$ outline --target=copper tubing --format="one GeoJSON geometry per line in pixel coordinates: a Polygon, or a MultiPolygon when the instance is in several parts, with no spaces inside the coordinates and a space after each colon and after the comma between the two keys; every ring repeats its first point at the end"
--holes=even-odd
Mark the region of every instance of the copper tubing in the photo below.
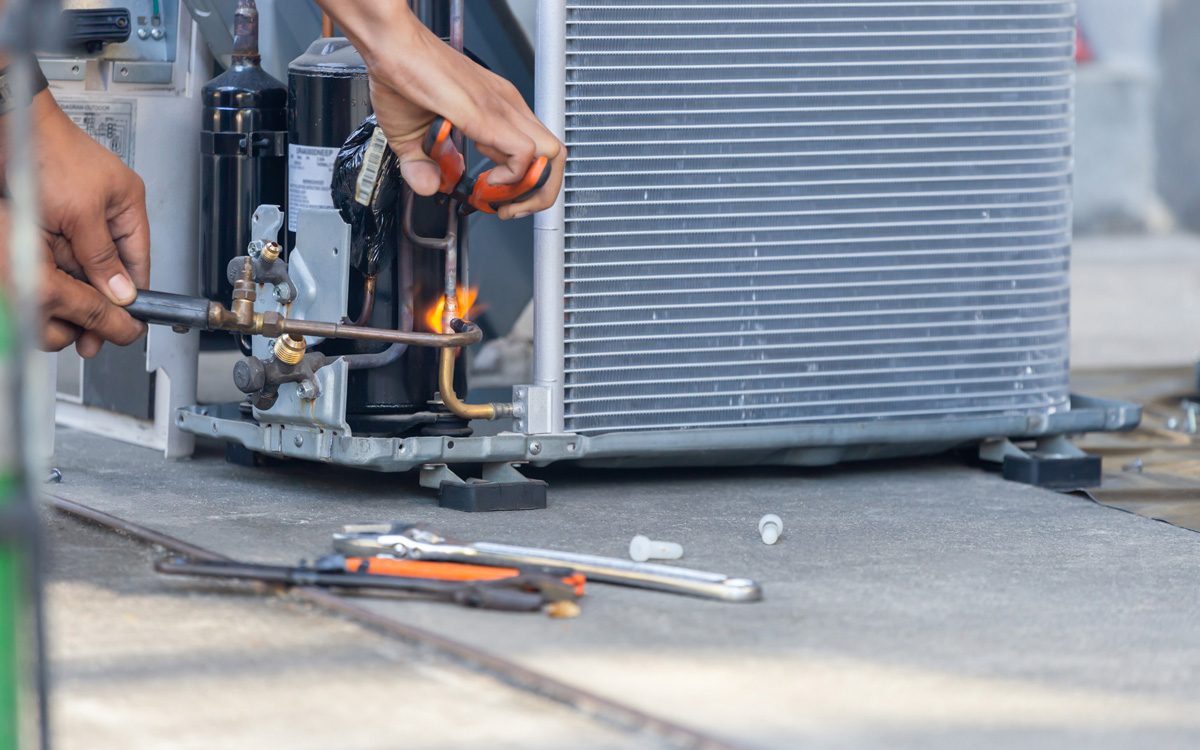
{"type": "MultiPolygon", "coordinates": [[[[442,402],[452,414],[466,420],[480,419],[487,420],[513,416],[514,408],[513,403],[470,404],[463,402],[455,392],[454,383],[455,362],[457,351],[444,347],[439,353],[439,391],[442,402]]],[[[456,319],[451,322],[452,330],[458,331],[467,327],[477,328],[471,323],[456,319]]]]}
{"type": "Polygon", "coordinates": [[[332,18],[326,13],[322,13],[322,28],[321,33],[322,37],[327,38],[334,36],[334,26],[332,18]]]}
{"type": "Polygon", "coordinates": [[[206,298],[142,290],[138,299],[127,308],[135,318],[148,323],[177,326],[184,328],[276,337],[286,335],[363,340],[439,348],[459,348],[477,343],[482,339],[482,333],[476,324],[455,319],[451,323],[453,334],[429,333],[285,318],[274,312],[254,313],[251,282],[248,289],[235,288],[234,311],[206,298]]]}
{"type": "Polygon", "coordinates": [[[363,326],[367,325],[373,312],[376,294],[376,288],[377,280],[375,275],[364,277],[363,292],[363,304],[359,314],[353,324],[357,326],[363,326]]]}
{"type": "Polygon", "coordinates": [[[453,321],[460,324],[454,333],[444,334],[393,330],[333,323],[282,318],[278,323],[280,333],[329,338],[352,339],[404,344],[437,348],[458,348],[480,342],[483,333],[475,324],[463,321],[453,321]]]}

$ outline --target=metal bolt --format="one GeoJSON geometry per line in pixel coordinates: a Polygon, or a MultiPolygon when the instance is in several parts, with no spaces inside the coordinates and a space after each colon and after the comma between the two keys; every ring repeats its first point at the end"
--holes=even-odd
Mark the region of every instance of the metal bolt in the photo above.
{"type": "Polygon", "coordinates": [[[50,469],[46,483],[52,483],[54,484],[61,483],[63,476],[61,470],[55,467],[50,469]]]}
{"type": "Polygon", "coordinates": [[[768,545],[774,545],[780,537],[783,529],[782,521],[778,515],[772,514],[767,514],[762,517],[758,524],[758,529],[763,542],[768,545]]]}
{"type": "Polygon", "coordinates": [[[632,560],[639,562],[644,562],[650,559],[660,559],[669,560],[678,559],[683,556],[683,547],[677,543],[665,541],[652,540],[642,535],[637,535],[630,541],[629,554],[632,560]]]}
{"type": "Polygon", "coordinates": [[[302,435],[296,435],[293,439],[293,443],[297,448],[302,447],[304,443],[304,439],[302,435]]]}
{"type": "Polygon", "coordinates": [[[288,288],[282,285],[278,285],[273,288],[272,296],[278,303],[285,303],[289,301],[288,296],[288,288]]]}
{"type": "Polygon", "coordinates": [[[528,446],[528,452],[532,455],[537,455],[541,453],[542,447],[541,443],[538,441],[531,441],[528,446]]]}
{"type": "Polygon", "coordinates": [[[153,39],[158,40],[162,40],[165,36],[165,32],[161,27],[156,27],[150,32],[153,39]]]}
{"type": "Polygon", "coordinates": [[[149,30],[144,27],[142,27],[137,30],[137,35],[139,39],[144,40],[148,39],[150,35],[149,30]]]}
{"type": "Polygon", "coordinates": [[[316,385],[310,381],[305,381],[300,384],[298,388],[298,395],[301,400],[313,400],[317,398],[318,394],[316,385]]]}

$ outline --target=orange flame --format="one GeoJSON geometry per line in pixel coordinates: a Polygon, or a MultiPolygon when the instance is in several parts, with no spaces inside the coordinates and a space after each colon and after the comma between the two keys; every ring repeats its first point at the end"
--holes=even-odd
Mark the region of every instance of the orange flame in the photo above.
{"type": "MultiPolygon", "coordinates": [[[[475,305],[479,291],[477,287],[459,287],[456,292],[457,317],[469,320],[473,314],[479,312],[483,308],[475,309],[475,305]]],[[[431,332],[443,332],[443,317],[446,305],[446,299],[444,294],[438,299],[437,303],[428,310],[425,317],[425,324],[431,332]]]]}

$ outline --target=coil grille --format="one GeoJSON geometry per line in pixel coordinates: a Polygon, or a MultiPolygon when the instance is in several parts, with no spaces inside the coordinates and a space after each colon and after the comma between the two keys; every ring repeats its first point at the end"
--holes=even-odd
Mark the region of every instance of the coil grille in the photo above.
{"type": "Polygon", "coordinates": [[[850,2],[567,0],[565,295],[565,416],[567,429],[586,434],[618,431],[1049,412],[1067,408],[1067,380],[1074,3],[1044,1],[875,0],[850,2]]]}

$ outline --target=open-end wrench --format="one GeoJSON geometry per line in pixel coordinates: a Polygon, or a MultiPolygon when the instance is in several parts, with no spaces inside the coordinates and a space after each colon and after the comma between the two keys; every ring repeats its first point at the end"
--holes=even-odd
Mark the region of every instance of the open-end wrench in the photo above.
{"type": "Polygon", "coordinates": [[[347,555],[367,556],[385,554],[408,559],[452,561],[515,567],[528,566],[555,566],[572,568],[590,580],[733,602],[750,602],[762,599],[761,587],[754,580],[730,577],[721,574],[657,564],[631,562],[623,559],[485,542],[466,543],[447,538],[421,524],[364,524],[345,526],[342,532],[333,534],[334,550],[347,555]]]}

